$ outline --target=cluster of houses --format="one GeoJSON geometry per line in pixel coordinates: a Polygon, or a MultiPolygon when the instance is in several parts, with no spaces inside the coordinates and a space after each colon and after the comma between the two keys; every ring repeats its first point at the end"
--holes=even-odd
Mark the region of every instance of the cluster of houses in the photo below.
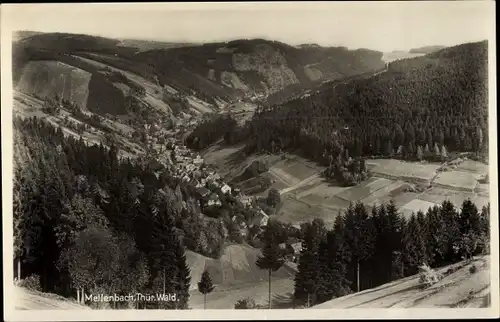
{"type": "Polygon", "coordinates": [[[250,206],[255,198],[242,194],[239,188],[233,189],[230,185],[225,182],[215,170],[211,169],[206,166],[203,158],[197,153],[193,152],[185,146],[179,143],[174,139],[167,144],[169,148],[173,151],[172,156],[173,160],[170,160],[175,164],[174,171],[174,177],[179,178],[183,181],[189,183],[197,188],[197,192],[205,203],[205,206],[220,206],[222,203],[220,199],[222,197],[216,191],[222,194],[229,194],[237,198],[244,206],[250,206]]]}

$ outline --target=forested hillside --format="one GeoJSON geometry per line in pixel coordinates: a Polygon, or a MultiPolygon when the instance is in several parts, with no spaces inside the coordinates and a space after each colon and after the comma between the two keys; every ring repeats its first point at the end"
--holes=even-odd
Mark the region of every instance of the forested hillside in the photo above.
{"type": "Polygon", "coordinates": [[[32,60],[33,52],[49,52],[53,55],[74,55],[87,58],[120,69],[134,73],[161,86],[168,86],[186,95],[193,95],[211,104],[230,103],[240,98],[260,97],[281,92],[288,97],[326,81],[339,79],[377,70],[383,68],[382,53],[364,49],[352,50],[342,47],[295,47],[279,42],[259,39],[247,40],[237,40],[225,43],[210,43],[198,45],[182,44],[178,47],[168,44],[170,48],[143,50],[130,44],[124,47],[119,40],[86,35],[59,33],[46,33],[22,38],[14,44],[14,79],[17,80],[22,69],[26,62],[32,60]]]}
{"type": "MultiPolygon", "coordinates": [[[[251,95],[255,93],[268,94],[278,92],[289,87],[295,87],[306,88],[319,81],[337,79],[381,68],[384,64],[381,59],[383,53],[367,50],[348,50],[342,47],[314,47],[296,48],[280,42],[257,39],[251,40],[238,40],[225,43],[213,43],[167,50],[153,50],[140,53],[137,56],[156,68],[160,82],[185,82],[192,78],[187,72],[203,77],[215,84],[220,84],[225,91],[231,89],[236,95],[251,95]],[[187,79],[182,79],[179,75],[186,75],[187,79]]],[[[198,84],[183,84],[188,87],[198,84]]],[[[197,82],[193,77],[192,81],[197,82]]]]}
{"type": "MultiPolygon", "coordinates": [[[[238,224],[242,221],[252,222],[255,214],[229,196],[223,200],[221,208],[215,212],[200,208],[200,197],[194,187],[174,178],[171,171],[152,159],[140,159],[136,162],[126,159],[118,159],[115,146],[108,149],[101,145],[88,146],[83,141],[64,136],[63,131],[35,118],[23,120],[16,119],[14,124],[15,150],[14,203],[15,258],[20,260],[21,278],[39,276],[41,284],[40,290],[74,297],[75,290],[81,288],[94,293],[104,289],[109,293],[130,294],[141,291],[152,294],[161,290],[165,276],[167,292],[175,290],[182,297],[179,306],[186,307],[190,282],[184,254],[185,248],[212,257],[218,257],[225,241],[242,243],[245,239],[240,233],[238,224]],[[218,219],[211,219],[202,214],[202,210],[218,219]]],[[[252,240],[259,227],[254,226],[250,233],[247,237],[252,240]]]]}
{"type": "Polygon", "coordinates": [[[344,157],[377,156],[397,156],[407,159],[421,159],[426,157],[446,155],[446,151],[474,151],[483,155],[487,153],[488,133],[487,41],[465,44],[449,48],[421,57],[396,61],[389,64],[388,71],[367,79],[352,80],[276,107],[264,106],[257,110],[244,135],[249,151],[299,149],[308,157],[328,165],[340,155],[344,157]]]}
{"type": "Polygon", "coordinates": [[[490,233],[489,218],[490,214],[489,205],[480,211],[470,200],[466,200],[458,207],[447,201],[428,209],[426,213],[419,211],[408,219],[401,214],[392,202],[372,208],[371,212],[366,210],[366,206],[361,203],[351,204],[342,216],[338,216],[332,229],[328,230],[320,219],[316,219],[302,226],[302,250],[295,279],[294,299],[299,303],[316,304],[351,293],[373,288],[398,279],[417,274],[422,263],[435,268],[459,262],[463,259],[469,259],[474,255],[489,254],[490,233]]]}

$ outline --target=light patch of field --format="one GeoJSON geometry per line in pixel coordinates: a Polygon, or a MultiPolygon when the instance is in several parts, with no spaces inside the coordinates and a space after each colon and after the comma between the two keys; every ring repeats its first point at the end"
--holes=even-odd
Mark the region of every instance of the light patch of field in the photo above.
{"type": "MultiPolygon", "coordinates": [[[[242,244],[225,245],[220,259],[212,259],[190,251],[186,251],[186,258],[191,270],[191,277],[193,281],[199,281],[204,270],[208,271],[214,284],[226,287],[248,283],[263,282],[268,280],[268,272],[257,267],[255,263],[261,251],[250,246],[242,244]]],[[[289,278],[293,276],[293,271],[289,268],[284,266],[277,271],[272,273],[275,278],[289,278]]],[[[196,289],[197,285],[193,283],[191,286],[192,289],[196,289]]]]}
{"type": "Polygon", "coordinates": [[[396,181],[375,191],[372,194],[360,200],[366,205],[377,205],[388,202],[394,196],[401,192],[404,188],[408,187],[408,184],[402,181],[396,181]]]}
{"type": "Polygon", "coordinates": [[[487,174],[489,171],[489,165],[477,161],[471,160],[466,160],[458,165],[456,169],[458,171],[469,172],[479,174],[487,174]]]}
{"type": "MultiPolygon", "coordinates": [[[[161,86],[154,83],[140,76],[130,72],[126,71],[98,62],[94,60],[79,56],[74,55],[72,56],[76,58],[100,68],[107,68],[112,71],[119,72],[125,75],[128,79],[144,88],[146,92],[146,96],[141,99],[156,110],[161,111],[165,113],[171,113],[170,107],[162,100],[162,96],[163,90],[161,86]]],[[[97,53],[93,55],[99,56],[97,53]]]]}
{"type": "Polygon", "coordinates": [[[193,108],[197,110],[201,113],[210,113],[214,111],[209,107],[208,103],[202,104],[199,100],[195,100],[193,97],[189,96],[188,95],[187,99],[189,103],[193,108]]]}
{"type": "Polygon", "coordinates": [[[283,200],[283,205],[279,210],[276,216],[276,218],[285,223],[298,224],[309,221],[315,218],[320,218],[324,220],[327,225],[332,225],[336,217],[339,213],[339,211],[344,209],[349,205],[339,199],[339,204],[337,205],[333,203],[334,199],[333,197],[327,202],[323,197],[323,201],[318,200],[317,196],[309,200],[308,196],[300,200],[295,199],[290,196],[285,196],[281,199],[283,200]]]}
{"type": "Polygon", "coordinates": [[[288,186],[292,186],[297,184],[301,181],[299,179],[279,168],[274,166],[269,169],[269,173],[273,174],[272,175],[288,185],[288,186]]]}
{"type": "Polygon", "coordinates": [[[419,284],[419,274],[415,275],[360,292],[337,298],[313,307],[313,309],[382,308],[448,308],[467,307],[469,302],[474,302],[476,306],[486,307],[491,305],[486,298],[491,295],[488,290],[491,284],[490,273],[490,256],[475,258],[471,263],[461,262],[440,268],[435,270],[443,274],[451,268],[456,268],[457,270],[445,277],[436,284],[426,289],[420,289],[419,284]],[[473,274],[468,271],[473,264],[479,270],[473,274]],[[476,298],[484,299],[478,306],[476,298]]]}
{"type": "Polygon", "coordinates": [[[232,88],[248,91],[248,86],[242,82],[238,76],[235,73],[231,72],[224,71],[222,72],[221,73],[221,82],[226,86],[232,88]]]}
{"type": "Polygon", "coordinates": [[[53,97],[57,94],[61,98],[77,103],[81,107],[85,107],[88,99],[89,91],[88,87],[91,77],[90,73],[81,69],[56,61],[29,61],[23,69],[21,77],[16,87],[19,90],[26,93],[36,93],[43,97],[53,97]]]}
{"type": "Polygon", "coordinates": [[[130,91],[130,87],[122,83],[115,83],[117,82],[113,83],[113,85],[117,88],[121,90],[124,95],[128,95],[128,94],[130,91]]]}
{"type": "Polygon", "coordinates": [[[463,190],[473,190],[477,183],[477,181],[480,177],[480,175],[469,172],[455,171],[440,172],[434,181],[434,183],[444,187],[452,188],[463,190]]]}
{"type": "Polygon", "coordinates": [[[347,201],[352,201],[354,202],[362,199],[367,197],[374,192],[385,187],[390,185],[394,183],[394,181],[383,178],[372,177],[366,181],[358,185],[344,191],[336,195],[339,198],[343,199],[347,201]]]}
{"type": "Polygon", "coordinates": [[[16,310],[89,310],[89,307],[79,304],[74,300],[65,298],[56,294],[39,292],[16,286],[13,289],[13,300],[16,310]]]}
{"type": "Polygon", "coordinates": [[[312,181],[311,184],[305,186],[303,189],[299,188],[293,191],[298,199],[302,198],[309,195],[316,195],[322,198],[328,198],[338,194],[348,189],[348,187],[335,186],[329,183],[325,182],[322,178],[318,177],[318,178],[312,181]]]}
{"type": "MultiPolygon", "coordinates": [[[[248,297],[253,299],[258,306],[267,307],[268,303],[268,298],[269,286],[267,281],[251,283],[235,287],[216,287],[213,292],[207,295],[207,300],[206,309],[234,309],[234,305],[240,300],[248,297]]],[[[291,296],[294,290],[294,282],[293,278],[272,278],[271,293],[271,301],[272,308],[287,308],[291,307],[291,296]]],[[[189,307],[193,309],[203,309],[204,305],[204,296],[198,290],[192,290],[190,296],[189,303],[189,307]]]]}
{"type": "Polygon", "coordinates": [[[324,170],[326,168],[318,166],[313,162],[307,160],[301,157],[293,156],[294,157],[289,157],[283,162],[276,165],[278,167],[282,170],[292,175],[300,181],[304,180],[314,174],[324,170]]]}
{"type": "Polygon", "coordinates": [[[433,207],[437,204],[435,203],[419,199],[415,199],[401,207],[401,211],[405,214],[410,213],[414,213],[416,214],[419,210],[425,213],[428,209],[433,207]]]}
{"type": "Polygon", "coordinates": [[[420,199],[440,204],[446,200],[451,201],[456,207],[460,208],[464,200],[469,199],[480,209],[488,203],[490,199],[486,197],[472,193],[474,192],[459,191],[438,187],[433,187],[433,188],[423,193],[419,197],[420,199]]]}
{"type": "Polygon", "coordinates": [[[309,67],[310,66],[305,66],[304,69],[304,71],[307,77],[312,81],[316,81],[322,78],[323,75],[322,74],[318,69],[309,67]]]}
{"type": "Polygon", "coordinates": [[[440,164],[430,163],[402,162],[404,161],[389,159],[374,159],[372,160],[366,160],[367,164],[372,165],[371,172],[376,175],[397,179],[409,180],[430,181],[436,174],[437,169],[441,166],[440,164]]]}

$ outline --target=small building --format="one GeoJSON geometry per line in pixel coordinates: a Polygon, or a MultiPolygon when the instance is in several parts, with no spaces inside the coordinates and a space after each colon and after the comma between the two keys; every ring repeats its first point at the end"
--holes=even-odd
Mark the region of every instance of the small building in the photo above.
{"type": "Polygon", "coordinates": [[[224,194],[228,194],[228,193],[230,194],[232,189],[231,188],[230,186],[224,183],[221,188],[222,193],[224,194]]]}
{"type": "Polygon", "coordinates": [[[197,189],[197,194],[198,192],[199,196],[203,198],[208,196],[210,194],[210,190],[204,187],[201,187],[197,189]]]}
{"type": "Polygon", "coordinates": [[[260,219],[260,223],[258,224],[262,227],[267,225],[269,219],[269,216],[262,210],[260,210],[258,214],[258,215],[260,219]]]}
{"type": "Polygon", "coordinates": [[[220,206],[222,204],[220,200],[218,195],[214,193],[213,193],[207,198],[206,199],[206,205],[209,206],[220,206]]]}
{"type": "Polygon", "coordinates": [[[244,195],[241,195],[238,199],[242,204],[246,206],[251,204],[252,202],[252,197],[244,195]]]}

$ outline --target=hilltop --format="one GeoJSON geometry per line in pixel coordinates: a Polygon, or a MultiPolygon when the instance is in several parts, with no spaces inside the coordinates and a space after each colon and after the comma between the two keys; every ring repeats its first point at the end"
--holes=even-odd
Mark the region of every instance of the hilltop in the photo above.
{"type": "MultiPolygon", "coordinates": [[[[32,34],[26,33],[14,43],[14,79],[16,84],[23,74],[25,65],[31,61],[47,60],[61,62],[91,73],[97,79],[102,77],[90,65],[119,69],[123,73],[127,72],[142,77],[141,82],[148,82],[157,87],[153,93],[157,99],[171,105],[170,100],[162,98],[162,90],[167,89],[166,97],[178,93],[185,97],[192,95],[209,106],[211,110],[226,106],[240,99],[261,99],[267,95],[291,88],[307,88],[319,82],[338,79],[383,68],[382,53],[365,49],[351,50],[341,47],[328,47],[310,46],[298,48],[280,42],[258,39],[230,41],[226,43],[182,44],[132,40],[122,40],[78,34],[56,33],[32,34]]],[[[109,89],[105,91],[117,92],[111,94],[115,101],[123,100],[116,90],[109,89]]],[[[29,86],[36,93],[36,83],[29,86]]],[[[109,80],[98,83],[114,83],[109,80]]]]}
{"type": "Polygon", "coordinates": [[[413,53],[417,54],[418,53],[423,54],[427,54],[435,52],[440,50],[446,48],[445,46],[423,46],[425,47],[414,48],[410,50],[409,49],[409,53],[413,53]]]}

